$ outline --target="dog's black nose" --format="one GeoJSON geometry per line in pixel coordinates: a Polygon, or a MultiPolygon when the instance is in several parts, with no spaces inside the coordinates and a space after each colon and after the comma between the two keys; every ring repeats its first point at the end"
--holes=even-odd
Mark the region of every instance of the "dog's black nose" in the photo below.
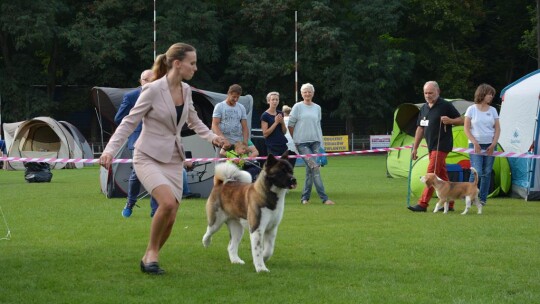
{"type": "Polygon", "coordinates": [[[296,178],[292,177],[290,181],[292,182],[290,183],[296,184],[297,182],[296,178]]]}

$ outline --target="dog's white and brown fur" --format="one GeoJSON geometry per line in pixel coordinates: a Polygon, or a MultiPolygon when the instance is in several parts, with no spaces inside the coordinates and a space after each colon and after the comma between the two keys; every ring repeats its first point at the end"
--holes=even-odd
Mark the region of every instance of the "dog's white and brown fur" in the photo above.
{"type": "Polygon", "coordinates": [[[479,190],[477,186],[478,182],[478,174],[476,170],[471,167],[471,171],[474,176],[474,182],[452,182],[444,181],[433,173],[428,173],[424,176],[420,177],[420,180],[428,187],[434,187],[439,199],[435,207],[434,212],[438,212],[438,210],[444,202],[444,213],[447,213],[449,208],[449,201],[465,198],[466,204],[465,210],[461,213],[464,215],[468,213],[473,201],[476,205],[478,209],[478,214],[482,214],[482,204],[481,204],[478,196],[479,190]]]}
{"type": "Polygon", "coordinates": [[[288,160],[288,153],[284,152],[280,160],[269,154],[261,173],[253,184],[250,174],[229,163],[218,164],[215,169],[214,186],[207,201],[206,208],[208,223],[207,230],[202,240],[204,247],[210,246],[212,235],[219,230],[223,223],[227,224],[230,234],[230,240],[228,250],[230,261],[235,264],[244,264],[243,260],[238,256],[238,248],[244,232],[244,227],[249,229],[252,255],[256,272],[269,271],[265,263],[273,254],[277,231],[284,212],[285,196],[288,190],[296,187],[297,183],[293,173],[293,169],[288,160]]]}

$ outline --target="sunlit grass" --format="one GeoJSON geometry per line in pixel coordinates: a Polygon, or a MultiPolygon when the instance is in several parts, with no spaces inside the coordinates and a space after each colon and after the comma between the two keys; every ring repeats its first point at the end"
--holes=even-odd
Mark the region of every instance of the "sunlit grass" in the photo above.
{"type": "MultiPolygon", "coordinates": [[[[330,158],[322,173],[326,189],[335,206],[321,205],[313,188],[311,205],[300,205],[300,194],[305,175],[303,166],[295,170],[300,186],[288,194],[284,218],[278,232],[275,255],[266,263],[271,273],[255,274],[246,233],[239,253],[247,265],[231,265],[227,255],[228,232],[224,226],[214,237],[211,247],[204,249],[200,242],[206,226],[203,199],[187,200],[182,203],[172,235],[161,254],[161,265],[168,273],[160,278],[143,275],[137,267],[146,247],[150,223],[148,198],[142,201],[128,220],[120,216],[125,199],[106,199],[100,192],[97,167],[74,170],[55,170],[51,184],[26,184],[22,172],[0,171],[0,204],[11,232],[11,240],[0,240],[0,303],[363,303],[532,303],[540,300],[540,203],[502,197],[489,200],[483,215],[477,216],[474,209],[466,216],[460,216],[464,202],[456,203],[456,212],[448,214],[412,213],[406,209],[407,180],[386,178],[384,155],[330,158]]],[[[0,217],[0,238],[8,232],[0,217]]]]}

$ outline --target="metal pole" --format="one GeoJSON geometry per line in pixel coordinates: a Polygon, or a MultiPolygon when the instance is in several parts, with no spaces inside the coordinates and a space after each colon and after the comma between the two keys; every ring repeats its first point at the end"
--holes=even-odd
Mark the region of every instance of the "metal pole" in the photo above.
{"type": "Polygon", "coordinates": [[[153,45],[154,43],[153,50],[153,57],[155,62],[156,56],[156,0],[154,0],[154,7],[153,24],[153,40],[154,38],[153,45]]]}
{"type": "Polygon", "coordinates": [[[295,101],[297,104],[298,100],[298,54],[297,44],[298,38],[297,30],[298,28],[297,24],[298,22],[297,15],[297,11],[295,11],[295,101]]]}
{"type": "Polygon", "coordinates": [[[410,203],[411,193],[412,192],[411,187],[412,166],[413,164],[412,153],[412,149],[414,148],[411,148],[410,161],[409,165],[408,180],[407,198],[407,207],[410,207],[410,203]]]}

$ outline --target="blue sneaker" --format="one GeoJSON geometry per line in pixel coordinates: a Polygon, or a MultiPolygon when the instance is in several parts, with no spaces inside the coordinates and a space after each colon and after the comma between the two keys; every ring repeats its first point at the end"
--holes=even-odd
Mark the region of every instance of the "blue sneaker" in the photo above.
{"type": "Polygon", "coordinates": [[[133,205],[131,205],[128,203],[126,203],[126,205],[124,209],[122,211],[122,215],[124,218],[128,218],[130,217],[132,213],[133,205]]]}

